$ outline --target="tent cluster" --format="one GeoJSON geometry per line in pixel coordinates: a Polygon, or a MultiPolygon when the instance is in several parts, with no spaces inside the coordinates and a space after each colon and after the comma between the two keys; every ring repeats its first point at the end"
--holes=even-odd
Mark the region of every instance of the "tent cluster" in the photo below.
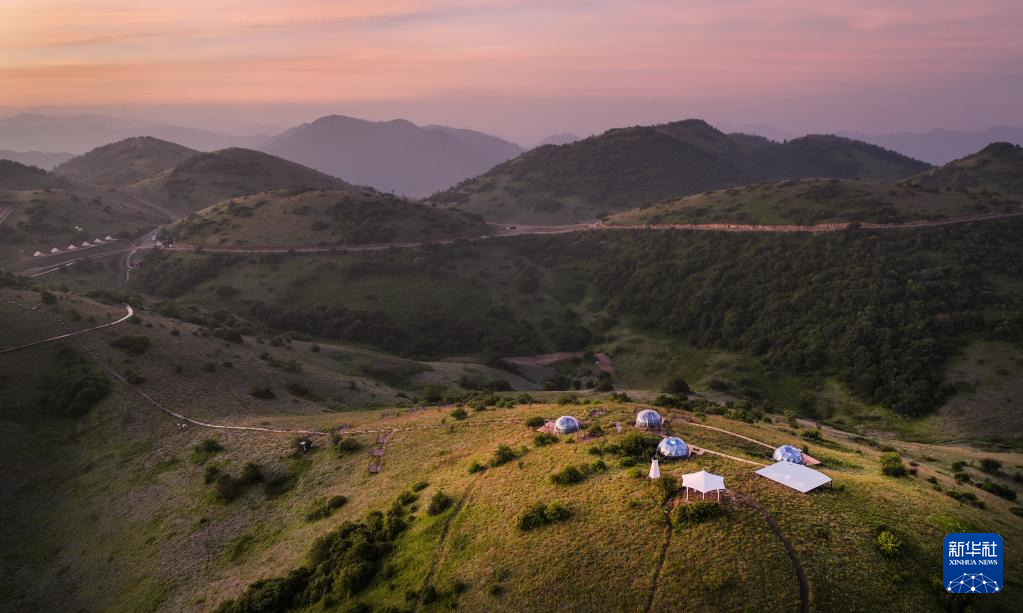
{"type": "MultiPolygon", "coordinates": [[[[104,238],[97,238],[92,241],[83,241],[80,245],[70,244],[63,250],[57,247],[53,247],[49,252],[50,255],[57,254],[67,251],[73,251],[78,249],[101,245],[102,244],[116,240],[112,237],[108,235],[104,238]]],[[[33,255],[33,257],[40,257],[48,254],[46,254],[37,250],[33,255]]]]}

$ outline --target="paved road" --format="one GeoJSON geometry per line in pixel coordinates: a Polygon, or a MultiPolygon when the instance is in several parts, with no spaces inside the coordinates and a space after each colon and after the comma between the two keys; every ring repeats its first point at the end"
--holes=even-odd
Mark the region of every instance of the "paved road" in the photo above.
{"type": "Polygon", "coordinates": [[[608,225],[598,221],[562,226],[516,226],[501,228],[492,235],[438,239],[430,241],[413,241],[336,246],[328,247],[319,246],[229,247],[211,247],[178,243],[167,249],[175,251],[192,251],[199,250],[210,253],[260,254],[283,253],[294,254],[368,252],[396,249],[420,248],[427,246],[452,244],[460,241],[479,242],[495,237],[537,235],[550,235],[592,231],[683,231],[761,233],[822,233],[843,231],[857,227],[870,230],[894,230],[927,228],[1010,218],[1023,216],[1023,211],[1005,213],[982,214],[934,220],[922,220],[899,223],[854,223],[850,222],[807,225],[716,224],[654,224],[608,225]]]}
{"type": "Polygon", "coordinates": [[[89,332],[105,328],[119,324],[125,321],[135,314],[132,306],[125,304],[126,314],[118,320],[83,330],[63,334],[15,347],[0,350],[0,354],[6,353],[37,346],[47,343],[77,336],[89,332]]]}

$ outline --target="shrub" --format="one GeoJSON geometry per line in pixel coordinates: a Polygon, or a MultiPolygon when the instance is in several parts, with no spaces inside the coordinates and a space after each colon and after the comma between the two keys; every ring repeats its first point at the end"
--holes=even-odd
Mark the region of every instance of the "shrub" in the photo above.
{"type": "Polygon", "coordinates": [[[990,480],[985,480],[984,482],[976,483],[975,486],[983,490],[1010,501],[1014,501],[1018,494],[1012,489],[990,480]]]}
{"type": "Polygon", "coordinates": [[[468,470],[469,474],[473,474],[485,471],[486,467],[478,461],[473,461],[473,463],[469,466],[468,470]]]}
{"type": "Polygon", "coordinates": [[[976,495],[970,492],[964,492],[956,490],[947,490],[945,492],[948,496],[961,503],[969,504],[980,509],[985,509],[986,505],[983,501],[979,500],[976,495]]]}
{"type": "Polygon", "coordinates": [[[84,415],[111,392],[111,384],[108,378],[80,354],[68,346],[61,346],[57,353],[55,366],[44,378],[41,385],[41,394],[38,402],[40,407],[62,416],[75,417],[84,415]]]}
{"type": "Polygon", "coordinates": [[[596,447],[602,453],[607,453],[621,457],[631,457],[637,462],[644,462],[654,455],[660,438],[634,431],[624,435],[615,441],[606,441],[601,445],[596,447]]]}
{"type": "Polygon", "coordinates": [[[57,298],[54,294],[47,290],[43,290],[40,294],[40,298],[42,302],[47,305],[51,305],[56,304],[57,298]]]}
{"type": "Polygon", "coordinates": [[[880,461],[883,474],[888,476],[897,477],[902,477],[907,475],[907,470],[900,455],[894,451],[891,451],[881,454],[880,461]]]}
{"type": "Polygon", "coordinates": [[[229,475],[218,471],[214,482],[215,488],[215,494],[217,498],[223,502],[229,502],[235,499],[242,489],[238,481],[229,475]]]}
{"type": "Polygon", "coordinates": [[[141,354],[146,352],[151,346],[151,341],[149,337],[141,335],[123,335],[112,340],[108,343],[113,347],[121,349],[132,354],[141,354]]]}
{"type": "Polygon", "coordinates": [[[690,387],[683,377],[679,376],[676,376],[669,381],[665,386],[663,390],[665,393],[677,395],[688,395],[691,391],[690,387]]]}
{"type": "Polygon", "coordinates": [[[262,468],[256,463],[249,462],[244,466],[238,479],[239,483],[243,485],[249,485],[263,480],[263,475],[262,468]]]}
{"type": "Polygon", "coordinates": [[[437,491],[431,498],[427,508],[427,513],[430,515],[437,515],[443,512],[452,506],[453,502],[452,498],[441,491],[437,491]]]}
{"type": "Polygon", "coordinates": [[[701,500],[690,503],[679,505],[675,510],[673,516],[673,524],[678,528],[695,525],[709,521],[723,515],[723,508],[718,502],[701,500]]]}
{"type": "Polygon", "coordinates": [[[334,444],[335,451],[338,457],[343,457],[352,453],[358,451],[362,448],[362,443],[357,439],[353,437],[338,437],[334,444]]]}
{"type": "Polygon", "coordinates": [[[662,502],[664,502],[671,498],[678,490],[678,483],[676,478],[666,475],[665,475],[658,479],[654,480],[656,488],[660,496],[662,502]]]}
{"type": "Polygon", "coordinates": [[[265,479],[264,486],[265,495],[269,498],[273,498],[281,495],[291,490],[296,483],[297,479],[295,475],[288,473],[277,473],[265,479]]]}
{"type": "Polygon", "coordinates": [[[459,407],[450,412],[450,416],[458,420],[463,420],[468,417],[468,413],[464,409],[459,407]]]}
{"type": "Polygon", "coordinates": [[[980,461],[980,467],[982,471],[991,474],[998,474],[1002,467],[1002,462],[993,458],[982,458],[980,461]]]}
{"type": "Polygon", "coordinates": [[[224,449],[217,439],[211,438],[206,438],[196,445],[192,454],[192,459],[194,463],[202,465],[211,458],[224,449]]]}
{"type": "Polygon", "coordinates": [[[519,530],[526,531],[545,526],[552,523],[564,521],[571,517],[571,511],[559,502],[552,502],[545,505],[542,501],[529,506],[529,507],[521,513],[517,521],[517,526],[519,530]]]}
{"type": "Polygon", "coordinates": [[[517,457],[513,449],[507,445],[499,445],[495,451],[490,464],[495,467],[500,466],[513,460],[517,457]]]}
{"type": "Polygon", "coordinates": [[[545,418],[538,416],[528,418],[525,422],[525,426],[532,428],[538,428],[543,426],[546,422],[545,418]]]}
{"type": "Polygon", "coordinates": [[[348,501],[347,497],[340,495],[336,495],[326,500],[316,503],[309,512],[305,516],[306,521],[316,521],[328,517],[337,509],[345,505],[348,501]]]}
{"type": "Polygon", "coordinates": [[[534,444],[539,447],[558,443],[560,440],[557,436],[551,433],[539,433],[534,436],[534,444]]]}
{"type": "Polygon", "coordinates": [[[551,482],[558,485],[569,485],[582,482],[586,477],[586,472],[575,466],[567,466],[561,470],[552,474],[550,478],[551,482]]]}
{"type": "Polygon", "coordinates": [[[262,399],[272,399],[276,398],[276,395],[271,387],[266,385],[261,385],[255,384],[250,389],[250,394],[254,397],[262,399]]]}
{"type": "Polygon", "coordinates": [[[418,492],[424,489],[429,485],[427,481],[421,480],[411,484],[410,489],[414,492],[418,492]]]}
{"type": "Polygon", "coordinates": [[[876,542],[878,549],[883,556],[890,559],[896,557],[901,550],[902,542],[891,532],[887,530],[883,530],[878,534],[876,542]]]}

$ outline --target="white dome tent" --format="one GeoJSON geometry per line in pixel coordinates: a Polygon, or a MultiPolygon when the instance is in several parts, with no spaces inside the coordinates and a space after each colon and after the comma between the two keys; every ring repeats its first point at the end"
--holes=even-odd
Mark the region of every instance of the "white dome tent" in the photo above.
{"type": "Polygon", "coordinates": [[[775,449],[772,456],[774,461],[781,461],[790,462],[796,464],[804,464],[803,454],[800,449],[792,445],[784,444],[775,449]]]}
{"type": "Polygon", "coordinates": [[[558,418],[555,422],[555,429],[558,434],[569,434],[578,431],[580,427],[578,421],[574,416],[565,415],[558,418]]]}
{"type": "Polygon", "coordinates": [[[677,437],[671,436],[662,439],[658,445],[657,450],[660,455],[669,459],[687,459],[690,454],[689,446],[681,439],[677,437]]]}
{"type": "Polygon", "coordinates": [[[637,428],[652,429],[659,429],[662,423],[662,418],[657,412],[651,409],[646,409],[639,412],[636,417],[635,424],[637,428]]]}

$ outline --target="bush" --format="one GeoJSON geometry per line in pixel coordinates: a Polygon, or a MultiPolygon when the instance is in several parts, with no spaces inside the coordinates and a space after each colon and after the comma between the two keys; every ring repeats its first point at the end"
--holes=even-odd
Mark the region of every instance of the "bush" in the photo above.
{"type": "Polygon", "coordinates": [[[680,376],[676,376],[669,381],[665,386],[663,390],[665,393],[677,395],[688,395],[691,391],[690,387],[686,381],[680,376]]]}
{"type": "Polygon", "coordinates": [[[677,479],[671,476],[665,475],[658,479],[654,480],[656,488],[660,496],[662,503],[665,502],[673,496],[678,490],[679,485],[677,479]]]}
{"type": "Polygon", "coordinates": [[[551,433],[539,433],[534,436],[534,444],[539,447],[558,443],[560,440],[557,436],[551,433]]]}
{"type": "Polygon", "coordinates": [[[250,394],[254,397],[261,399],[272,399],[276,398],[276,395],[271,387],[266,385],[261,385],[255,384],[250,389],[250,394]]]}
{"type": "Polygon", "coordinates": [[[532,428],[538,428],[543,426],[546,422],[545,418],[538,416],[528,418],[525,422],[525,426],[532,428]]]}
{"type": "Polygon", "coordinates": [[[473,474],[485,471],[486,467],[478,461],[473,461],[473,463],[469,466],[468,470],[469,474],[473,474]]]}
{"type": "Polygon", "coordinates": [[[1010,501],[1014,501],[1018,494],[1012,489],[986,479],[984,482],[976,483],[975,486],[983,490],[1010,501]]]}
{"type": "Polygon", "coordinates": [[[998,474],[1002,467],[1002,462],[993,458],[982,458],[980,461],[980,467],[982,471],[991,474],[998,474]]]}
{"type": "Polygon", "coordinates": [[[357,439],[353,437],[344,437],[338,436],[334,443],[335,451],[338,457],[342,457],[358,451],[362,448],[362,443],[357,439]]]}
{"type": "Polygon", "coordinates": [[[878,534],[876,542],[878,549],[883,556],[890,559],[895,557],[901,552],[902,542],[893,533],[887,530],[883,530],[878,534]]]}
{"type": "Polygon", "coordinates": [[[468,413],[462,408],[457,408],[450,412],[450,416],[458,420],[463,420],[468,417],[468,413]]]}
{"type": "Polygon", "coordinates": [[[551,482],[558,485],[569,485],[582,482],[586,477],[586,473],[575,466],[567,466],[561,470],[552,474],[550,478],[551,482]]]}
{"type": "Polygon", "coordinates": [[[519,530],[526,531],[545,526],[552,523],[565,521],[571,517],[571,511],[559,502],[552,502],[546,505],[542,502],[537,502],[529,507],[521,513],[517,521],[517,526],[519,530]]]}
{"type": "Polygon", "coordinates": [[[211,438],[206,438],[196,445],[192,454],[192,461],[197,464],[202,465],[211,458],[224,449],[217,439],[211,438]]]}
{"type": "Polygon", "coordinates": [[[909,474],[903,462],[901,457],[897,452],[891,451],[881,454],[880,461],[883,475],[895,477],[903,477],[909,474]]]}
{"type": "Polygon", "coordinates": [[[47,290],[43,290],[40,294],[40,298],[42,302],[47,305],[53,305],[57,303],[57,298],[54,294],[47,290]]]}
{"type": "Polygon", "coordinates": [[[151,341],[149,337],[141,335],[123,335],[112,340],[108,343],[113,347],[121,349],[132,354],[141,354],[146,352],[151,346],[151,341]]]}
{"type": "Polygon", "coordinates": [[[986,505],[983,501],[979,500],[976,495],[970,492],[964,492],[956,490],[947,490],[945,492],[948,496],[961,503],[968,504],[981,509],[985,509],[986,505]]]}
{"type": "Polygon", "coordinates": [[[264,484],[264,489],[265,495],[269,498],[273,498],[281,495],[291,490],[296,483],[297,479],[295,475],[287,473],[278,473],[266,478],[264,484]]]}
{"type": "Polygon", "coordinates": [[[427,513],[430,515],[437,515],[443,512],[452,506],[453,502],[452,498],[441,491],[437,491],[431,498],[427,508],[427,513]]]}
{"type": "Polygon", "coordinates": [[[428,487],[429,483],[425,481],[421,480],[411,484],[410,488],[413,492],[417,492],[421,491],[427,487],[428,487]]]}
{"type": "Polygon", "coordinates": [[[513,460],[517,457],[513,449],[507,445],[499,445],[495,451],[490,464],[495,467],[500,466],[513,460]]]}
{"type": "Polygon", "coordinates": [[[724,511],[721,505],[713,501],[708,501],[701,500],[680,505],[675,510],[673,516],[673,524],[678,528],[700,524],[722,516],[724,511]]]}
{"type": "Polygon", "coordinates": [[[340,495],[336,495],[326,500],[316,503],[305,516],[306,521],[316,521],[328,517],[337,509],[345,505],[348,501],[347,497],[340,495]]]}
{"type": "Polygon", "coordinates": [[[79,353],[67,346],[61,346],[58,351],[54,367],[44,378],[41,385],[41,394],[38,401],[39,407],[62,416],[75,417],[83,415],[89,411],[112,391],[110,380],[90,362],[79,353]]]}

